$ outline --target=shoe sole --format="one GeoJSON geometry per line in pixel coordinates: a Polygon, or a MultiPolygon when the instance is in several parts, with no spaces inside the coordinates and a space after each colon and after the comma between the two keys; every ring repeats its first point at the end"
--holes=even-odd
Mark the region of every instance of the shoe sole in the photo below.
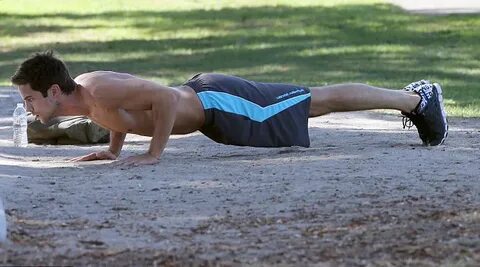
{"type": "Polygon", "coordinates": [[[442,118],[444,122],[445,128],[445,132],[443,137],[441,141],[438,145],[439,145],[443,144],[446,139],[448,135],[448,126],[447,115],[443,102],[442,88],[441,88],[440,84],[436,83],[433,83],[434,87],[437,92],[438,99],[440,104],[442,114],[442,118]]]}

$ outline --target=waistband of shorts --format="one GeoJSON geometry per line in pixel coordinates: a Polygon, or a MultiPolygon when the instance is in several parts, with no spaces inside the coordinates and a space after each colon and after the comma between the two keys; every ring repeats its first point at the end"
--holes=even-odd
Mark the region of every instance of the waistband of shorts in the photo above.
{"type": "MultiPolygon", "coordinates": [[[[198,95],[198,93],[203,91],[204,87],[204,82],[198,77],[203,73],[200,73],[196,74],[186,82],[182,85],[192,88],[198,95]]],[[[213,123],[213,110],[211,109],[205,109],[202,101],[199,97],[199,101],[201,102],[204,112],[205,117],[205,121],[201,128],[200,129],[201,132],[203,132],[205,128],[213,123]]]]}
{"type": "Polygon", "coordinates": [[[186,82],[183,85],[189,86],[191,88],[197,93],[203,91],[204,83],[199,77],[202,73],[198,73],[196,74],[186,82]]]}

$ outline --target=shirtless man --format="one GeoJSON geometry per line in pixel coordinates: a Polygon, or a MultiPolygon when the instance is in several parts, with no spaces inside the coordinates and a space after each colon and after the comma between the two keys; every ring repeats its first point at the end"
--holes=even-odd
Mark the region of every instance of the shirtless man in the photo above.
{"type": "Polygon", "coordinates": [[[262,83],[246,80],[238,77],[219,74],[197,74],[183,85],[175,87],[164,86],[129,74],[101,71],[86,73],[72,79],[65,64],[49,51],[36,54],[22,63],[10,81],[17,86],[28,110],[43,123],[56,116],[81,115],[87,116],[98,124],[110,130],[110,144],[108,150],[93,153],[73,159],[77,161],[102,160],[114,160],[118,158],[127,133],[152,137],[147,153],[126,158],[119,163],[128,165],[153,164],[158,162],[171,134],[187,134],[199,130],[216,142],[233,145],[266,147],[309,146],[308,118],[335,112],[376,109],[393,109],[401,111],[407,120],[415,124],[424,145],[438,145],[443,143],[449,131],[440,86],[424,80],[410,84],[402,90],[391,90],[355,83],[316,87],[308,87],[286,84],[262,83]]]}

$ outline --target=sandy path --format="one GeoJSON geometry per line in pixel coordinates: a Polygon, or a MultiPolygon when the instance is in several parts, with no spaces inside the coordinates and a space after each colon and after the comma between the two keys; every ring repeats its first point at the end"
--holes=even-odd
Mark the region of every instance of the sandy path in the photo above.
{"type": "Polygon", "coordinates": [[[480,1],[476,0],[454,0],[456,1],[448,0],[387,0],[387,2],[397,5],[410,12],[416,13],[433,14],[459,14],[476,13],[480,13],[480,1]]]}
{"type": "MultiPolygon", "coordinates": [[[[450,136],[445,146],[430,148],[422,147],[415,130],[402,130],[399,116],[373,112],[343,113],[310,120],[311,148],[288,148],[270,149],[235,147],[216,144],[199,134],[175,137],[171,140],[160,165],[125,169],[115,169],[104,163],[65,164],[66,159],[105,147],[49,146],[32,146],[26,149],[12,148],[9,141],[11,133],[9,115],[14,108],[12,90],[1,89],[0,94],[0,193],[7,207],[11,244],[0,246],[0,264],[106,264],[124,265],[167,264],[178,265],[193,264],[260,265],[277,263],[325,266],[404,265],[437,266],[441,264],[480,265],[480,167],[480,119],[451,119],[450,136]]],[[[128,140],[123,156],[147,150],[148,139],[132,136],[128,140]]]]}

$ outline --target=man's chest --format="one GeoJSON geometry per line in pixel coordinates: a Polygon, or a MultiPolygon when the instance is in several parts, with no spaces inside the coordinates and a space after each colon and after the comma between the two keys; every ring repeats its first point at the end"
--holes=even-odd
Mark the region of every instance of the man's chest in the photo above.
{"type": "Polygon", "coordinates": [[[152,126],[152,120],[150,111],[135,111],[120,109],[99,109],[92,110],[91,115],[91,119],[103,127],[114,131],[126,133],[135,133],[145,135],[151,130],[152,126]]]}

